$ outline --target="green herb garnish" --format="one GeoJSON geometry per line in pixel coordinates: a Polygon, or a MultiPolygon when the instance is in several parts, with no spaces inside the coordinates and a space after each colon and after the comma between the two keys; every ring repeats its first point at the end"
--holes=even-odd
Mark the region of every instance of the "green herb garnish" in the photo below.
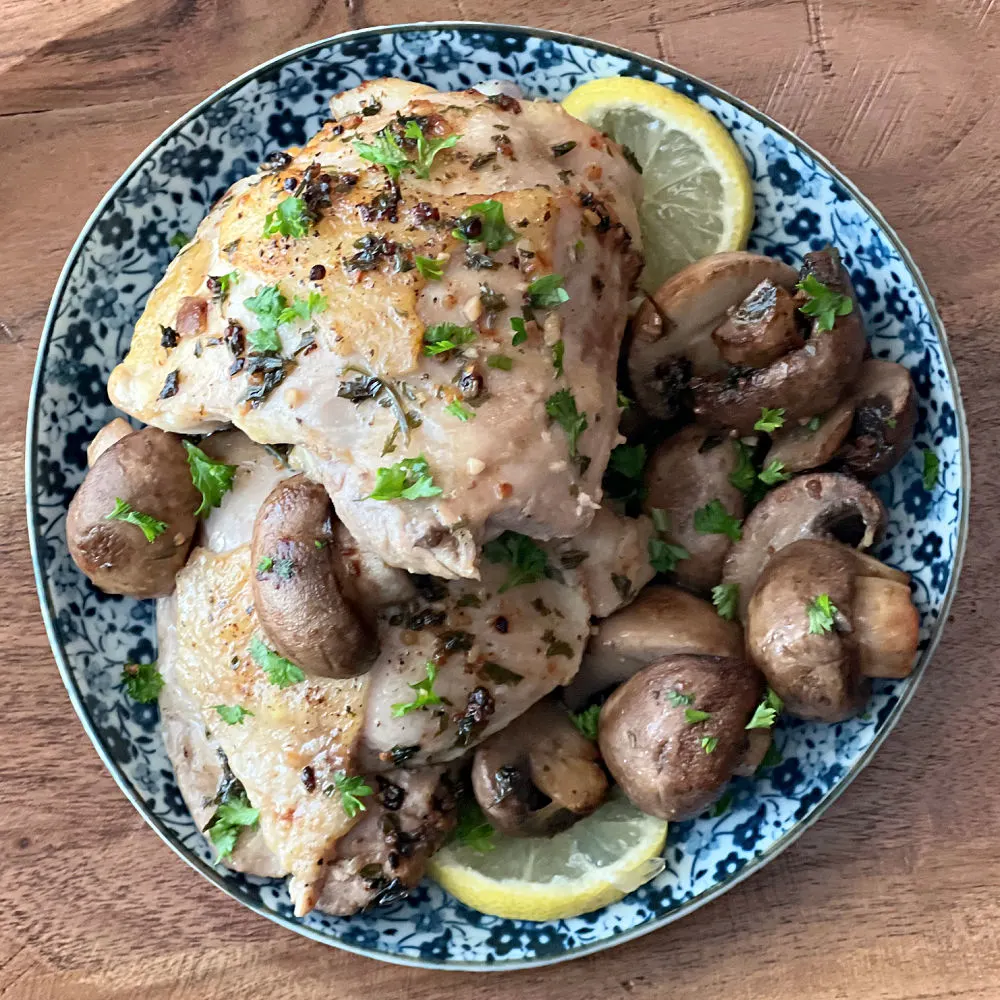
{"type": "Polygon", "coordinates": [[[292,196],[286,198],[277,205],[276,209],[266,215],[263,233],[264,237],[279,235],[295,238],[307,236],[312,220],[305,202],[302,198],[292,196]]]}
{"type": "Polygon", "coordinates": [[[251,806],[245,791],[241,787],[237,795],[232,795],[220,804],[205,830],[218,851],[220,858],[230,855],[235,848],[240,832],[244,829],[256,829],[259,819],[259,810],[251,806]]]}
{"type": "Polygon", "coordinates": [[[809,274],[795,286],[809,296],[809,300],[798,309],[801,313],[815,318],[817,327],[821,331],[829,331],[833,329],[837,317],[850,314],[853,309],[853,300],[848,296],[831,289],[816,278],[814,274],[809,274]]]}
{"type": "Polygon", "coordinates": [[[768,408],[764,407],[761,412],[761,416],[754,425],[754,430],[767,433],[771,433],[784,425],[785,408],[768,408]]]}
{"type": "Polygon", "coordinates": [[[131,663],[125,665],[122,672],[121,680],[125,687],[126,693],[134,700],[141,703],[151,703],[156,701],[164,685],[164,681],[155,663],[131,663]]]}
{"type": "Polygon", "coordinates": [[[148,543],[152,543],[167,530],[167,523],[135,509],[120,497],[116,497],[114,509],[103,519],[120,521],[134,525],[141,530],[148,543]]]}
{"type": "Polygon", "coordinates": [[[834,624],[834,617],[838,612],[837,606],[833,605],[828,594],[822,593],[807,605],[807,611],[809,626],[809,634],[822,634],[831,632],[834,624]]]}
{"type": "Polygon", "coordinates": [[[683,547],[666,541],[660,538],[650,538],[647,546],[649,562],[653,569],[662,573],[670,573],[675,571],[679,561],[690,558],[690,553],[683,547]]]}
{"type": "Polygon", "coordinates": [[[716,585],[712,589],[712,602],[716,609],[719,616],[726,620],[735,620],[737,613],[739,598],[739,584],[734,583],[716,585]]]}
{"type": "Polygon", "coordinates": [[[535,279],[529,284],[526,294],[531,306],[536,308],[553,309],[568,301],[570,297],[563,286],[563,276],[558,274],[550,274],[535,279]]]}
{"type": "Polygon", "coordinates": [[[388,125],[374,134],[372,143],[368,143],[354,139],[353,146],[360,158],[384,167],[389,175],[394,181],[398,181],[401,171],[410,166],[410,161],[388,125]]]}
{"type": "Polygon", "coordinates": [[[459,136],[455,134],[439,139],[425,137],[419,123],[412,120],[407,123],[404,134],[408,138],[416,140],[416,160],[408,165],[420,179],[428,179],[430,175],[430,169],[437,154],[441,151],[456,146],[459,136]]]}
{"type": "Polygon", "coordinates": [[[339,793],[342,807],[348,818],[354,818],[360,811],[366,811],[366,805],[360,800],[363,796],[373,795],[373,790],[360,775],[348,776],[345,771],[340,770],[333,773],[333,784],[324,788],[324,794],[339,793]]]}
{"type": "Polygon", "coordinates": [[[587,415],[577,411],[575,399],[569,389],[561,389],[546,400],[546,413],[562,427],[566,433],[569,440],[569,455],[574,458],[578,455],[577,446],[579,437],[588,426],[587,415]]]}
{"type": "Polygon", "coordinates": [[[491,368],[509,371],[513,368],[513,359],[501,354],[492,354],[487,359],[487,366],[491,368]]]}
{"type": "Polygon", "coordinates": [[[707,754],[711,754],[717,748],[719,740],[718,737],[712,736],[703,736],[700,741],[700,744],[703,750],[707,754]]]}
{"type": "Polygon", "coordinates": [[[923,464],[922,481],[924,489],[930,491],[938,484],[939,480],[940,463],[936,453],[930,449],[923,449],[922,453],[923,459],[923,464]]]}
{"type": "Polygon", "coordinates": [[[751,457],[751,450],[739,440],[735,440],[734,445],[736,452],[736,467],[728,477],[730,484],[745,494],[750,492],[754,488],[757,476],[757,472],[751,457]]]}
{"type": "Polygon", "coordinates": [[[468,326],[462,326],[448,322],[433,325],[425,329],[423,349],[425,355],[434,356],[453,350],[470,342],[478,336],[476,330],[468,326]]]}
{"type": "Polygon", "coordinates": [[[487,820],[475,799],[470,796],[464,796],[459,800],[458,811],[458,819],[453,838],[462,845],[480,853],[486,853],[496,848],[493,842],[495,830],[487,820]]]}
{"type": "Polygon", "coordinates": [[[683,692],[675,688],[667,692],[667,696],[670,702],[673,707],[689,706],[693,704],[695,699],[694,694],[683,692]]]}
{"type": "Polygon", "coordinates": [[[402,499],[411,500],[441,495],[442,489],[434,485],[428,463],[422,454],[414,458],[405,459],[387,468],[378,468],[375,487],[367,499],[386,501],[402,499]]]}
{"type": "Polygon", "coordinates": [[[219,507],[223,496],[232,488],[237,466],[213,460],[205,452],[189,441],[183,440],[183,444],[187,452],[187,457],[193,484],[201,494],[203,500],[195,512],[196,516],[207,515],[212,508],[219,507]]]}
{"type": "Polygon", "coordinates": [[[512,346],[517,346],[524,342],[527,338],[527,334],[525,320],[521,317],[510,317],[510,323],[511,327],[514,332],[511,342],[512,346]]]}
{"type": "Polygon", "coordinates": [[[181,230],[176,230],[171,236],[168,241],[168,245],[172,248],[179,250],[183,248],[191,242],[191,237],[185,232],[181,230]]]}
{"type": "Polygon", "coordinates": [[[785,472],[783,463],[777,460],[773,460],[759,475],[759,480],[767,485],[773,485],[788,480],[792,477],[790,473],[785,472]]]}
{"type": "Polygon", "coordinates": [[[445,408],[446,412],[463,422],[466,422],[471,419],[475,418],[475,412],[467,407],[459,401],[455,400],[448,404],[445,408]]]}
{"type": "Polygon", "coordinates": [[[698,723],[709,720],[712,716],[710,712],[699,710],[692,708],[685,708],[685,720],[689,725],[698,723]]]}
{"type": "Polygon", "coordinates": [[[768,688],[764,698],[757,707],[751,719],[745,728],[746,730],[759,729],[769,729],[773,727],[777,717],[783,709],[783,701],[774,691],[768,688]]]}
{"type": "Polygon", "coordinates": [[[462,220],[468,220],[477,215],[481,221],[481,231],[474,235],[468,235],[460,224],[451,233],[456,238],[468,242],[484,242],[487,250],[492,252],[500,249],[506,244],[516,239],[516,233],[506,224],[502,202],[490,199],[470,206],[463,212],[462,220]]]}
{"type": "Polygon", "coordinates": [[[425,279],[438,281],[442,279],[445,261],[434,258],[430,258],[419,255],[415,255],[415,264],[418,271],[425,279]]]}
{"type": "Polygon", "coordinates": [[[723,506],[720,500],[715,499],[694,512],[694,529],[700,533],[721,534],[727,536],[731,541],[736,542],[740,540],[742,536],[740,519],[728,513],[723,506]]]}
{"type": "Polygon", "coordinates": [[[574,726],[587,738],[596,742],[598,738],[598,727],[601,705],[592,705],[578,713],[570,713],[570,718],[574,726]]]}
{"type": "Polygon", "coordinates": [[[547,554],[530,538],[522,534],[508,530],[485,545],[483,551],[489,562],[496,564],[507,563],[511,567],[506,580],[499,589],[498,593],[503,593],[515,587],[536,582],[549,576],[550,572],[547,554]]]}
{"type": "Polygon", "coordinates": [[[273,651],[259,638],[255,636],[251,641],[249,649],[251,657],[264,672],[270,682],[282,689],[305,680],[305,674],[298,666],[273,651]]]}
{"type": "Polygon", "coordinates": [[[416,696],[412,701],[405,703],[396,703],[392,705],[391,711],[392,717],[401,717],[412,711],[433,705],[442,704],[442,699],[433,691],[433,685],[437,675],[437,667],[433,662],[428,660],[425,664],[426,678],[408,685],[416,692],[416,696]]]}
{"type": "Polygon", "coordinates": [[[227,705],[221,704],[214,707],[219,716],[229,725],[235,725],[242,724],[244,720],[247,716],[254,716],[253,712],[245,709],[241,706],[237,705],[227,705]]]}
{"type": "Polygon", "coordinates": [[[562,339],[553,344],[551,349],[552,361],[555,377],[562,377],[564,374],[564,365],[565,343],[562,339]]]}

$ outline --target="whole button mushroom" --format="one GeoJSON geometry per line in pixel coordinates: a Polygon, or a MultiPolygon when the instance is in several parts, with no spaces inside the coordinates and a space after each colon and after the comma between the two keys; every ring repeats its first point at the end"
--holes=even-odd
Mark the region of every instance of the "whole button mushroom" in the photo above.
{"type": "Polygon", "coordinates": [[[66,525],[67,544],[74,562],[95,585],[107,593],[146,598],[170,595],[176,574],[183,567],[196,530],[200,493],[194,486],[181,437],[150,427],[115,438],[123,428],[118,424],[109,431],[103,429],[95,439],[95,460],[69,506],[66,525]]]}
{"type": "Polygon", "coordinates": [[[345,595],[344,578],[347,564],[339,549],[344,537],[337,532],[338,522],[325,488],[300,474],[278,482],[262,505],[254,523],[251,549],[253,602],[262,627],[277,652],[313,675],[346,678],[365,672],[378,652],[374,632],[368,621],[345,595]]]}
{"type": "Polygon", "coordinates": [[[835,542],[809,539],[793,543],[776,554],[765,568],[750,601],[747,616],[747,646],[752,659],[766,677],[770,686],[784,701],[787,712],[802,718],[838,722],[856,713],[868,699],[871,677],[904,677],[911,671],[919,639],[919,615],[911,600],[907,575],[835,542]]]}
{"type": "Polygon", "coordinates": [[[552,699],[544,699],[480,745],[474,755],[471,775],[473,792],[486,817],[495,828],[510,836],[550,836],[566,828],[601,805],[608,791],[608,780],[599,764],[596,744],[576,729],[565,710],[552,699]]]}
{"type": "Polygon", "coordinates": [[[746,728],[762,699],[765,687],[761,675],[743,658],[688,655],[679,655],[665,658],[642,669],[613,693],[601,710],[599,725],[599,746],[606,765],[628,798],[643,812],[671,821],[695,816],[711,804],[749,756],[759,758],[759,743],[751,738],[753,731],[746,728]]]}

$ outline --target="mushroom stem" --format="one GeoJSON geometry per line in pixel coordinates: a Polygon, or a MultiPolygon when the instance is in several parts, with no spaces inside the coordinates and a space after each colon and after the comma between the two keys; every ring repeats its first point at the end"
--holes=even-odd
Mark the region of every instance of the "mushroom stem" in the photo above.
{"type": "Polygon", "coordinates": [[[561,807],[577,815],[587,815],[602,803],[607,792],[607,777],[595,760],[558,751],[554,754],[547,740],[540,749],[529,753],[530,772],[531,780],[541,792],[561,807]]]}
{"type": "Polygon", "coordinates": [[[912,672],[919,639],[919,615],[912,602],[909,588],[906,584],[886,578],[860,576],[855,581],[854,613],[853,620],[861,673],[866,676],[880,678],[905,678],[912,672]]]}
{"type": "Polygon", "coordinates": [[[747,735],[747,748],[741,761],[734,771],[734,775],[748,777],[753,776],[763,761],[772,743],[772,732],[768,729],[755,729],[749,731],[747,735]]]}

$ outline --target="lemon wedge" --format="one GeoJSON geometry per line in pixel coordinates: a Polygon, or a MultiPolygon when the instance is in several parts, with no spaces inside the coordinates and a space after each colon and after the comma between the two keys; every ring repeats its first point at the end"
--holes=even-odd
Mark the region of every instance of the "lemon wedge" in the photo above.
{"type": "Polygon", "coordinates": [[[641,813],[617,790],[602,807],[564,832],[549,838],[514,838],[494,835],[493,849],[483,852],[453,841],[430,858],[428,874],[457,899],[480,912],[505,918],[538,921],[565,919],[587,913],[618,900],[659,874],[666,865],[660,856],[665,843],[668,823],[641,813]]]}
{"type": "Polygon", "coordinates": [[[745,161],[728,132],[712,114],[688,98],[651,81],[622,77],[611,77],[588,82],[574,89],[561,103],[567,112],[613,138],[632,152],[642,170],[644,194],[640,217],[647,264],[639,282],[646,292],[654,292],[664,280],[692,262],[717,252],[744,249],[753,219],[753,196],[751,180],[745,161]]]}

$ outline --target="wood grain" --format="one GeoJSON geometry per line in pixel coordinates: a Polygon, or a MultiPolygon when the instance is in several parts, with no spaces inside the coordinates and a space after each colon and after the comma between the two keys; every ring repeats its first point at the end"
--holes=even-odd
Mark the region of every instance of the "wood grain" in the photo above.
{"type": "Polygon", "coordinates": [[[381,997],[426,1000],[447,989],[468,1000],[512,995],[531,1000],[578,1000],[586,997],[915,1000],[1000,998],[1000,800],[994,769],[1000,690],[995,637],[1000,534],[995,528],[1000,472],[1000,271],[997,179],[1000,174],[1000,5],[991,0],[615,0],[533,6],[523,0],[425,0],[413,13],[427,19],[489,19],[574,30],[666,58],[737,93],[788,125],[841,166],[878,204],[913,253],[941,307],[960,374],[974,441],[972,539],[960,593],[935,663],[900,725],[871,765],[815,828],[763,872],[678,924],[624,947],[554,969],[490,976],[430,973],[382,965],[306,941],[253,915],[194,874],[145,826],[106,774],[70,709],[46,643],[34,594],[24,525],[21,451],[31,371],[48,298],[69,247],[98,198],[143,147],[197,100],[242,70],[286,48],[346,29],[400,20],[400,5],[382,0],[0,0],[0,193],[5,237],[0,243],[0,440],[0,555],[3,616],[0,625],[0,999],[190,1000],[381,997]]]}

